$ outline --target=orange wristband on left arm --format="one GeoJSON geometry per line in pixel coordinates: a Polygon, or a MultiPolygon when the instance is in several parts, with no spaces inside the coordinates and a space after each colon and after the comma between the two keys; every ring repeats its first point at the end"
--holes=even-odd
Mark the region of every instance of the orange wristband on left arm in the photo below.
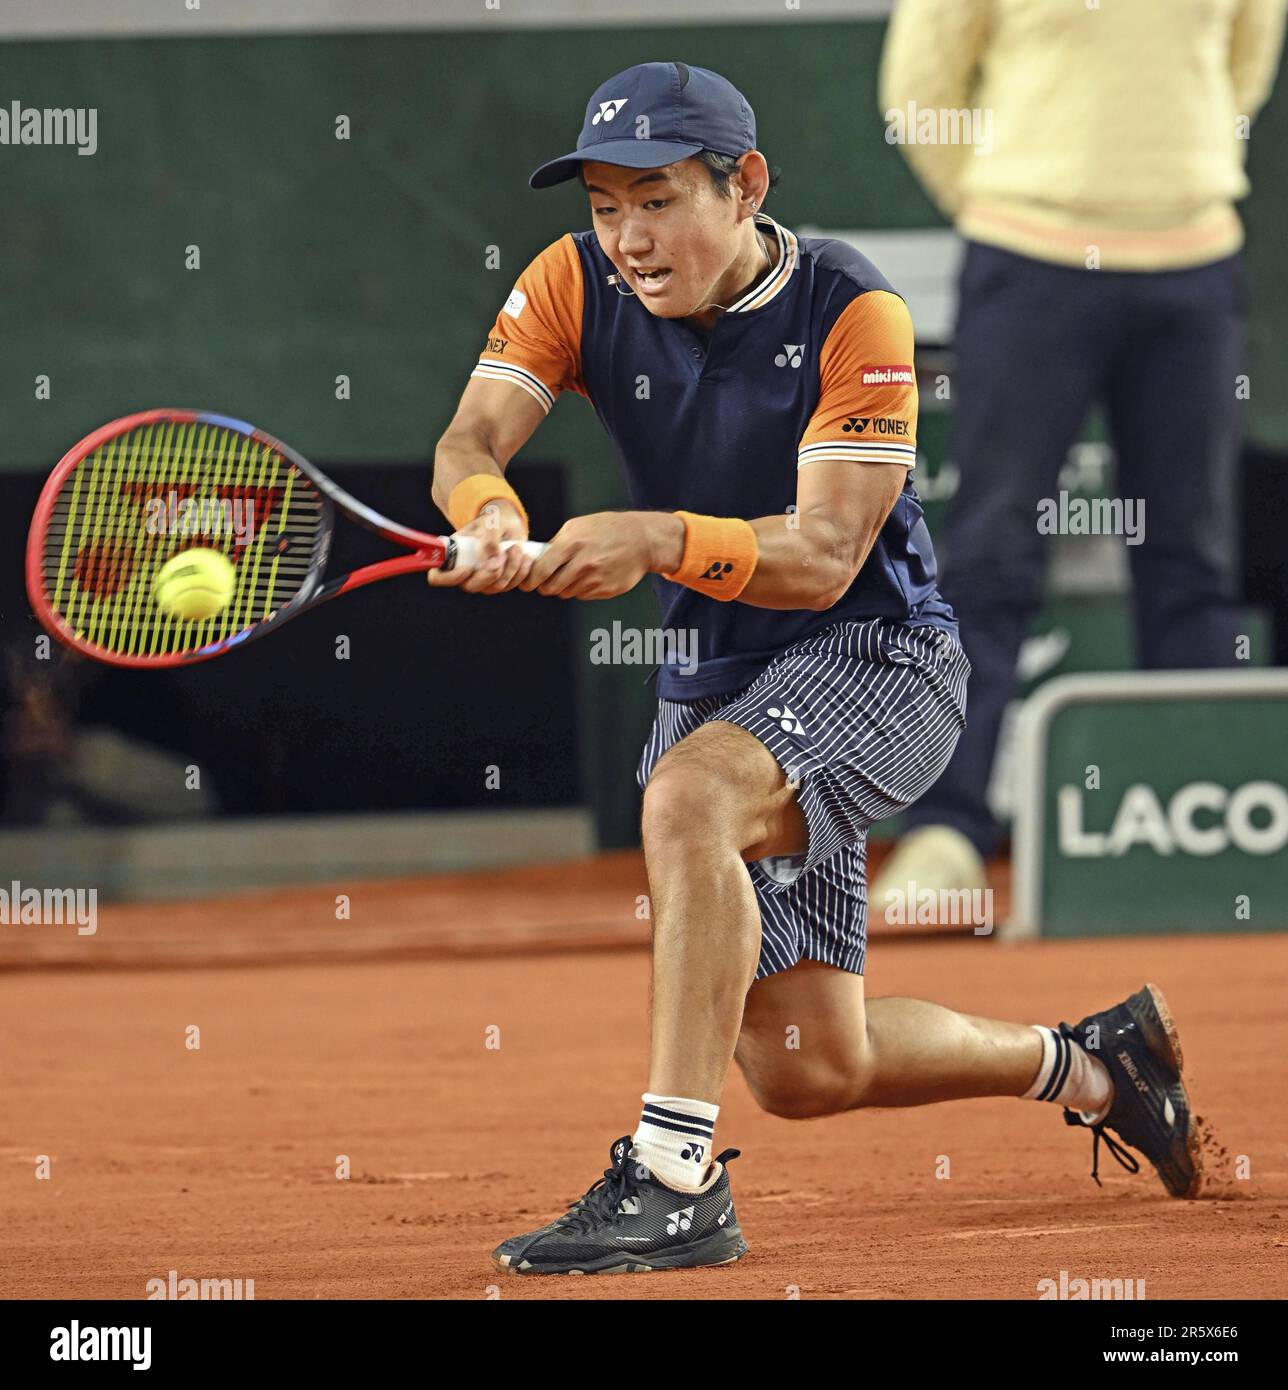
{"type": "Polygon", "coordinates": [[[681,564],[677,570],[661,577],[722,601],[730,601],[738,597],[752,577],[758,561],[758,540],[754,529],[749,522],[736,518],[716,518],[681,510],[674,513],[683,519],[685,526],[685,543],[681,564]]]}
{"type": "Polygon", "coordinates": [[[447,501],[445,513],[455,529],[459,530],[477,517],[488,503],[495,500],[505,500],[511,503],[522,518],[526,531],[529,525],[527,514],[517,494],[508,482],[498,475],[481,473],[467,476],[454,487],[447,501]]]}

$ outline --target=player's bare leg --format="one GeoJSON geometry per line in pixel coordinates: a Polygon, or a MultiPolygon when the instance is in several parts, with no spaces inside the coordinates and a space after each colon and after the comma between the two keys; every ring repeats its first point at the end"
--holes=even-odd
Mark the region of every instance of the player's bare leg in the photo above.
{"type": "Polygon", "coordinates": [[[1057,1029],[963,1014],[931,1002],[899,997],[865,1001],[862,976],[808,960],[753,984],[744,1000],[738,993],[758,960],[758,908],[741,862],[802,853],[807,842],[804,816],[775,758],[757,738],[737,725],[713,720],[673,746],[655,767],[645,798],[644,839],[655,913],[652,1084],[635,1143],[677,1188],[693,1182],[692,1165],[679,1160],[711,1152],[682,1142],[684,1132],[713,1132],[731,1035],[736,1034],[736,1055],[753,1092],[768,1111],[797,1119],[864,1107],[898,1107],[971,1097],[1014,1096],[1059,1103],[1070,1123],[1090,1126],[1123,1166],[1136,1171],[1136,1160],[1105,1134],[1108,1127],[1149,1158],[1172,1196],[1194,1196],[1202,1183],[1196,1129],[1182,1079],[1177,1032],[1161,992],[1149,985],[1118,1006],[1057,1029]]]}
{"type": "Polygon", "coordinates": [[[1085,1019],[1075,1028],[1042,1029],[960,1014],[923,1001],[891,997],[865,1001],[863,977],[816,962],[802,961],[794,968],[756,983],[748,996],[736,1057],[754,1096],[766,1111],[790,1119],[807,1119],[862,1107],[896,1107],[985,1095],[1020,1095],[1063,1105],[1068,1123],[1086,1125],[1095,1135],[1092,1176],[1098,1178],[1098,1146],[1102,1137],[1117,1160],[1133,1174],[1140,1165],[1105,1132],[1108,1128],[1149,1159],[1171,1196],[1196,1197],[1202,1186],[1202,1158],[1197,1126],[1181,1076],[1182,1058],[1177,1030],[1161,992],[1150,984],[1122,1003],[1085,1019]],[[789,1027],[799,1047],[785,1046],[789,1027]]]}
{"type": "Polygon", "coordinates": [[[643,800],[642,839],[649,879],[653,924],[653,980],[650,1091],[718,1102],[733,1055],[747,993],[755,977],[760,948],[760,909],[743,858],[750,845],[804,841],[804,818],[777,762],[760,741],[736,726],[713,721],[674,745],[655,767],[643,800]]]}
{"type": "Polygon", "coordinates": [[[864,1106],[897,1107],[970,1097],[1022,1095],[1036,1076],[1043,1054],[1042,1039],[1031,1026],[966,1015],[926,1001],[901,998],[864,999],[864,977],[807,959],[794,968],[756,983],[748,997],[736,1057],[757,1102],[773,1114],[803,1119],[864,1106]]]}
{"type": "Polygon", "coordinates": [[[713,720],[674,746],[659,762],[645,792],[643,834],[654,920],[651,1092],[717,1103],[734,1049],[753,1089],[776,1113],[823,1114],[864,1105],[896,1106],[975,1096],[1020,1095],[1032,1084],[1043,1058],[1043,1041],[1030,1025],[966,1016],[936,1004],[910,999],[877,1000],[865,1009],[863,977],[811,962],[753,984],[759,949],[759,910],[744,861],[804,852],[805,819],[778,761],[758,739],[738,726],[713,720]],[[803,1029],[799,1051],[784,1046],[789,1024],[803,1029]]]}

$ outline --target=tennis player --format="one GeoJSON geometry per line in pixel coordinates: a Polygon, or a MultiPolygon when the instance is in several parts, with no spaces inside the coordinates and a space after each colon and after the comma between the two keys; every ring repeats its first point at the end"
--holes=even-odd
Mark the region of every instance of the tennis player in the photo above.
{"type": "Polygon", "coordinates": [[[1198,1188],[1197,1144],[1173,1022],[1153,986],[1071,1028],[985,1020],[914,999],[864,999],[867,827],[913,803],[941,774],[963,729],[968,668],[952,611],[937,591],[934,554],[913,484],[917,414],[912,325],[904,302],[868,260],[843,242],[799,237],[762,210],[773,183],[748,101],[720,74],[678,62],[649,62],[612,76],[590,97],[576,151],[539,167],[528,181],[537,189],[580,178],[593,228],[563,236],[527,265],[500,312],[435,457],[433,496],[457,530],[480,538],[487,560],[468,573],[431,573],[429,582],[492,595],[517,588],[563,598],[611,599],[651,575],[667,632],[696,631],[699,661],[661,665],[658,714],[638,768],[654,933],[650,1086],[634,1134],[614,1142],[605,1174],[560,1218],[497,1246],[493,1260],[515,1274],[634,1271],[727,1263],[746,1252],[726,1169],[737,1150],[714,1151],[719,1102],[732,1059],[765,1110],[792,1119],[977,1096],[1017,1096],[1058,1103],[1134,1172],[1139,1164],[1107,1131],[1146,1154],[1173,1196],[1198,1188]],[[613,442],[633,509],[571,518],[536,560],[502,543],[528,537],[528,519],[504,469],[566,389],[587,398],[613,442]]]}

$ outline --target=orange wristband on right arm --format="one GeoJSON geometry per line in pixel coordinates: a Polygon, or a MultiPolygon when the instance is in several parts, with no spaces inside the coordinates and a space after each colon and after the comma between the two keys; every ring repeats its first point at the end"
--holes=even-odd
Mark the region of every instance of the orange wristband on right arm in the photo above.
{"type": "Polygon", "coordinates": [[[722,601],[730,601],[738,597],[752,577],[758,561],[758,540],[754,529],[749,522],[736,518],[716,518],[681,510],[674,513],[683,519],[685,526],[685,543],[681,564],[677,570],[661,577],[722,601]]]}
{"type": "Polygon", "coordinates": [[[525,533],[529,528],[528,516],[516,492],[503,477],[494,474],[480,473],[467,476],[452,489],[445,508],[445,513],[455,529],[459,530],[477,518],[488,502],[499,500],[509,501],[522,517],[525,533]]]}

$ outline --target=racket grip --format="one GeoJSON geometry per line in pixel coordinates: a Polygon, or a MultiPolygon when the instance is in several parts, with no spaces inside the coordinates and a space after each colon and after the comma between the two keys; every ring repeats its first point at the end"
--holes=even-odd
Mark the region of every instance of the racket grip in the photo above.
{"type": "MultiPolygon", "coordinates": [[[[447,538],[448,544],[448,553],[442,569],[447,570],[459,568],[472,569],[477,565],[482,548],[478,539],[468,536],[456,535],[447,538]]],[[[535,559],[547,548],[543,542],[528,541],[502,541],[502,549],[507,550],[516,545],[522,546],[524,552],[535,559]]]]}

